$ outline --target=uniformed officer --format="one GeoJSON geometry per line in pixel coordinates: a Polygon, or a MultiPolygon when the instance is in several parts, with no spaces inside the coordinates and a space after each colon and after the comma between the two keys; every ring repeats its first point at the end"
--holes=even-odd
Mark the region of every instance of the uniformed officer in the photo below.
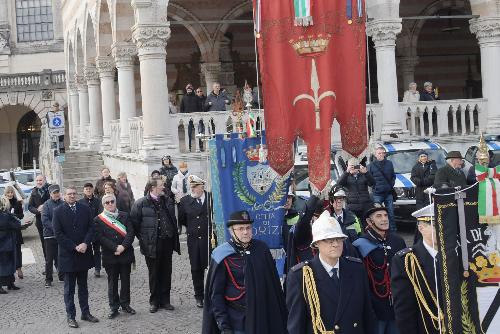
{"type": "Polygon", "coordinates": [[[333,217],[338,221],[342,229],[343,233],[347,235],[350,241],[352,242],[357,239],[361,232],[361,228],[360,217],[356,217],[354,213],[344,207],[346,199],[346,194],[343,188],[338,189],[332,188],[329,194],[329,207],[332,218],[333,217]]]}
{"type": "Polygon", "coordinates": [[[392,295],[390,277],[391,262],[395,253],[406,247],[404,240],[396,234],[390,232],[389,218],[387,208],[379,205],[375,205],[366,211],[365,215],[367,228],[365,233],[352,243],[358,250],[363,260],[368,276],[373,308],[378,322],[377,326],[378,334],[398,334],[392,303],[392,295]]]}
{"type": "Polygon", "coordinates": [[[227,334],[286,334],[286,309],[285,302],[275,263],[267,245],[262,241],[253,239],[252,219],[247,211],[238,211],[231,214],[227,222],[227,226],[231,236],[230,240],[220,245],[212,252],[210,268],[207,278],[207,285],[203,319],[202,334],[208,334],[220,333],[227,334]]]}
{"type": "Polygon", "coordinates": [[[440,300],[440,270],[438,265],[438,255],[435,228],[433,222],[434,210],[432,204],[411,214],[417,218],[418,229],[422,237],[413,247],[404,249],[395,254],[392,262],[391,281],[394,303],[394,308],[396,323],[401,334],[434,334],[447,332],[445,328],[442,304],[440,300]],[[437,287],[435,277],[438,279],[437,287]]]}
{"type": "Polygon", "coordinates": [[[320,252],[310,261],[301,263],[293,267],[288,275],[286,300],[288,309],[288,333],[293,334],[334,333],[375,333],[375,320],[370,300],[367,276],[361,260],[350,257],[341,257],[343,249],[343,242],[347,237],[342,231],[338,222],[325,210],[312,226],[313,239],[311,245],[320,252]]]}
{"type": "Polygon", "coordinates": [[[210,246],[209,242],[211,229],[210,194],[204,190],[205,181],[195,175],[189,175],[188,180],[191,190],[191,194],[183,197],[179,204],[179,220],[183,225],[187,226],[187,243],[195,298],[197,307],[203,308],[204,288],[204,270],[207,268],[209,260],[210,246]]]}

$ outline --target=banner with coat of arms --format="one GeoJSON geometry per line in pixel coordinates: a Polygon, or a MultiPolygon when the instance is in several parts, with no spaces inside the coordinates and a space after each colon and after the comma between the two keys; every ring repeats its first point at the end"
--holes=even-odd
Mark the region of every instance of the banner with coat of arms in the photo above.
{"type": "Polygon", "coordinates": [[[276,260],[282,258],[282,239],[281,230],[284,217],[284,211],[283,206],[285,202],[290,181],[290,173],[280,176],[270,167],[266,157],[265,133],[261,143],[261,137],[240,139],[237,134],[232,134],[228,140],[224,135],[216,135],[215,139],[210,140],[209,145],[211,164],[211,186],[214,203],[214,218],[219,243],[230,237],[225,225],[230,214],[235,211],[247,210],[254,221],[253,226],[254,238],[264,241],[271,249],[276,260]]]}
{"type": "Polygon", "coordinates": [[[488,200],[482,193],[479,183],[467,189],[456,193],[452,188],[438,191],[434,197],[437,237],[439,251],[442,261],[440,267],[442,291],[440,291],[446,327],[445,333],[470,334],[495,334],[499,332],[500,320],[500,225],[494,223],[490,224],[480,221],[481,207],[491,205],[491,196],[488,200]]]}
{"type": "Polygon", "coordinates": [[[254,0],[254,16],[262,82],[269,162],[272,168],[284,176],[294,165],[293,145],[296,138],[300,137],[307,143],[308,151],[310,184],[318,190],[323,190],[330,179],[331,130],[334,118],[339,122],[343,149],[354,156],[360,155],[367,146],[365,84],[366,41],[364,0],[323,1],[319,0],[254,0]]]}

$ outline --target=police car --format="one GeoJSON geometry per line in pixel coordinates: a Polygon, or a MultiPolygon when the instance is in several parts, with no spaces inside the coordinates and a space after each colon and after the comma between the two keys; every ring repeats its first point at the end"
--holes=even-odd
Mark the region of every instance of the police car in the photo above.
{"type": "Polygon", "coordinates": [[[437,143],[425,140],[426,141],[412,141],[390,142],[385,142],[381,145],[387,150],[387,159],[393,163],[396,176],[395,184],[394,188],[398,196],[398,200],[394,203],[395,219],[400,222],[414,222],[410,214],[415,210],[416,199],[415,201],[415,184],[410,180],[411,176],[411,170],[418,160],[418,151],[425,150],[429,156],[429,160],[435,160],[437,168],[443,167],[446,163],[446,157],[447,151],[437,143]]]}
{"type": "MultiPolygon", "coordinates": [[[[500,165],[500,135],[485,135],[484,138],[489,150],[492,154],[491,162],[495,165],[500,165]]],[[[476,154],[478,150],[478,145],[473,145],[468,148],[465,155],[465,165],[464,170],[467,171],[472,165],[476,164],[477,160],[476,158],[476,154]]]]}

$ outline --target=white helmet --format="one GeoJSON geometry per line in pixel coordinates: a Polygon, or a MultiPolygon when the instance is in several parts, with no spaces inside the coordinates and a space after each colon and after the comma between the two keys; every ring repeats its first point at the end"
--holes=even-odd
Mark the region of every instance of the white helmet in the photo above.
{"type": "Polygon", "coordinates": [[[340,225],[336,219],[330,216],[329,211],[325,210],[312,225],[312,231],[313,239],[311,243],[311,247],[315,248],[315,243],[319,241],[334,238],[347,238],[347,236],[343,233],[340,225]]]}

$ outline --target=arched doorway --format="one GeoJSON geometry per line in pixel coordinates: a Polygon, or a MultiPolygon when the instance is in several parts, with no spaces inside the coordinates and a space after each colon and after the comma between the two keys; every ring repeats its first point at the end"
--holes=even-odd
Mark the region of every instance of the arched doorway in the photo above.
{"type": "Polygon", "coordinates": [[[30,111],[23,116],[18,123],[17,132],[18,163],[18,165],[25,169],[33,168],[33,159],[39,160],[39,147],[41,135],[41,121],[37,114],[33,111],[30,111]]]}

